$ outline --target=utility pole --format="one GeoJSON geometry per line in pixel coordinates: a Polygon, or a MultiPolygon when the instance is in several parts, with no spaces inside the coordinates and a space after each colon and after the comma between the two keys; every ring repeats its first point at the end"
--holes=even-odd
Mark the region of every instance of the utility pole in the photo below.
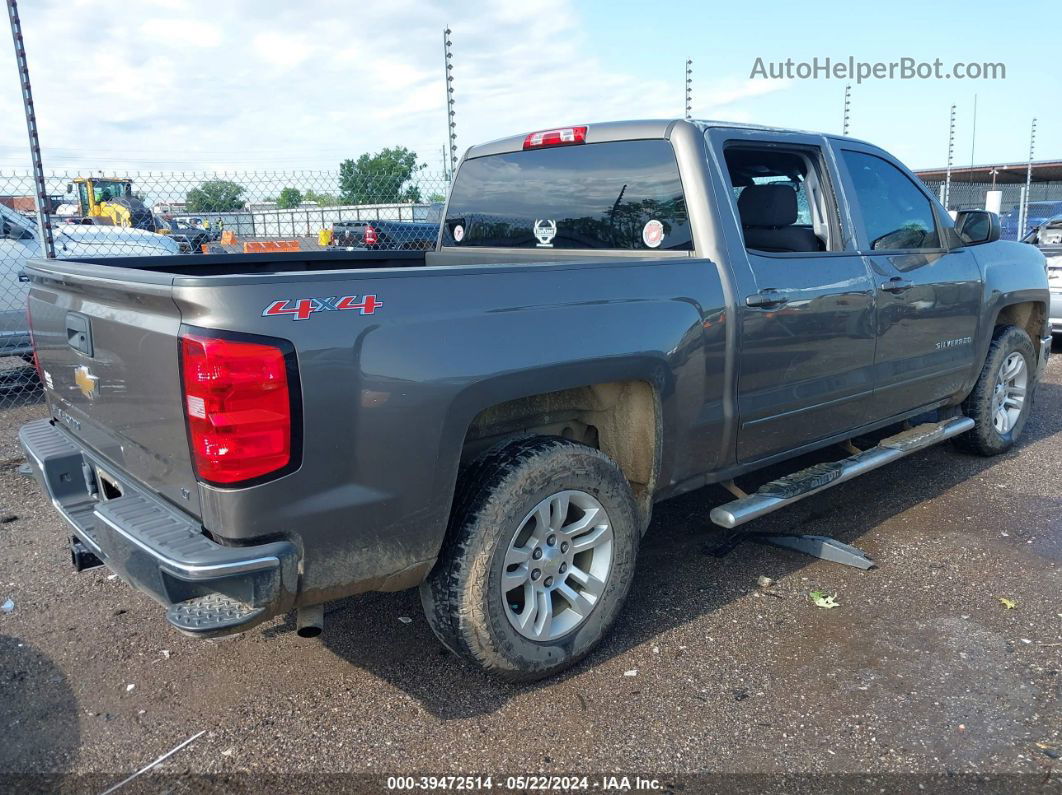
{"type": "Polygon", "coordinates": [[[685,64],[685,119],[691,119],[692,115],[692,58],[687,58],[685,64]]]}
{"type": "Polygon", "coordinates": [[[843,120],[843,135],[848,135],[850,124],[851,84],[846,84],[844,97],[843,120]]]}
{"type": "Polygon", "coordinates": [[[1020,241],[1028,231],[1026,227],[1028,223],[1028,206],[1030,198],[1032,166],[1034,160],[1037,119],[1033,117],[1031,125],[1029,155],[1027,167],[1026,181],[1019,214],[1018,240],[1020,241]]]}
{"type": "Polygon", "coordinates": [[[17,0],[6,0],[15,52],[25,113],[35,187],[35,205],[41,237],[42,249],[45,257],[51,259],[55,257],[54,242],[47,204],[48,200],[39,142],[37,124],[21,25],[17,7],[17,0]]]}
{"type": "Polygon", "coordinates": [[[942,202],[946,210],[950,208],[949,199],[950,201],[951,174],[953,162],[956,118],[956,105],[952,104],[950,110],[949,134],[945,184],[942,202]]]}
{"type": "Polygon", "coordinates": [[[971,145],[970,168],[971,166],[971,180],[973,179],[972,172],[975,162],[976,131],[977,127],[977,108],[978,96],[975,92],[974,96],[972,126],[971,145]]]}
{"type": "Polygon", "coordinates": [[[453,74],[451,31],[447,25],[444,31],[444,56],[447,104],[447,113],[450,173],[451,178],[456,169],[457,157],[456,129],[454,105],[453,74]]]}

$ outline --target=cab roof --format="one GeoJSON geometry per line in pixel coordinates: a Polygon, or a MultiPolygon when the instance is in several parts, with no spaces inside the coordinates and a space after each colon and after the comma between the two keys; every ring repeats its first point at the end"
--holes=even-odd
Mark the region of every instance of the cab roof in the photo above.
{"type": "MultiPolygon", "coordinates": [[[[719,120],[689,120],[681,118],[672,118],[586,123],[586,143],[598,143],[614,141],[663,138],[669,138],[673,126],[681,124],[691,124],[703,130],[711,128],[726,128],[755,131],[786,132],[797,132],[805,134],[866,143],[858,139],[834,134],[719,120]]],[[[491,155],[521,151],[528,133],[536,131],[530,131],[516,135],[509,136],[473,146],[466,151],[465,158],[468,159],[491,155]]]]}

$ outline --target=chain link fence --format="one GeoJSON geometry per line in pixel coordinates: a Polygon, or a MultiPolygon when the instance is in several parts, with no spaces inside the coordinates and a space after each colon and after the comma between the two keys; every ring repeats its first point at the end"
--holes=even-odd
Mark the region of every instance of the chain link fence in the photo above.
{"type": "MultiPolygon", "coordinates": [[[[1031,182],[1028,200],[1028,219],[1023,230],[1018,230],[1020,206],[1024,183],[999,183],[981,182],[977,183],[952,181],[948,190],[948,209],[953,211],[967,209],[985,209],[988,191],[997,190],[1001,192],[1000,214],[1003,238],[1011,240],[1017,240],[1048,218],[1062,214],[1062,182],[1052,181],[1031,182]]],[[[939,197],[944,198],[944,180],[923,180],[927,187],[939,197]]]]}
{"type": "MultiPolygon", "coordinates": [[[[338,171],[308,171],[205,173],[56,172],[46,176],[47,210],[53,230],[56,258],[69,259],[101,257],[248,254],[276,251],[423,250],[434,246],[443,203],[449,187],[448,175],[417,170],[366,173],[345,166],[338,171]]],[[[20,275],[28,259],[44,256],[34,200],[35,188],[31,172],[0,172],[0,409],[42,399],[33,359],[26,312],[27,285],[20,275]]]]}

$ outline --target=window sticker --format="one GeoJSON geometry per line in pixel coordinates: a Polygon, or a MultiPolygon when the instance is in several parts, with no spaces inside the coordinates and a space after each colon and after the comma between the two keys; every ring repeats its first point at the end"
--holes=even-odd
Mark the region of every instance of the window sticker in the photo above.
{"type": "Polygon", "coordinates": [[[553,247],[552,241],[557,233],[557,224],[555,220],[546,219],[548,220],[536,220],[533,228],[534,234],[538,241],[537,247],[553,247]]]}
{"type": "Polygon", "coordinates": [[[459,243],[463,240],[465,231],[463,225],[458,224],[454,226],[452,234],[455,242],[459,243]]]}
{"type": "Polygon", "coordinates": [[[650,248],[656,248],[660,246],[663,240],[664,234],[664,228],[662,222],[653,218],[644,225],[642,232],[642,239],[646,246],[650,248]]]}

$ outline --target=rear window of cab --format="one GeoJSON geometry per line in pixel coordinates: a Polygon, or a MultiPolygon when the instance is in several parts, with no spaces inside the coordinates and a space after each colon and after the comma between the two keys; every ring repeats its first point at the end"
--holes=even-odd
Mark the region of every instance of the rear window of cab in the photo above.
{"type": "Polygon", "coordinates": [[[672,144],[664,140],[636,140],[550,147],[481,157],[464,161],[457,175],[446,213],[443,244],[447,246],[563,249],[692,250],[689,220],[672,144]]]}

